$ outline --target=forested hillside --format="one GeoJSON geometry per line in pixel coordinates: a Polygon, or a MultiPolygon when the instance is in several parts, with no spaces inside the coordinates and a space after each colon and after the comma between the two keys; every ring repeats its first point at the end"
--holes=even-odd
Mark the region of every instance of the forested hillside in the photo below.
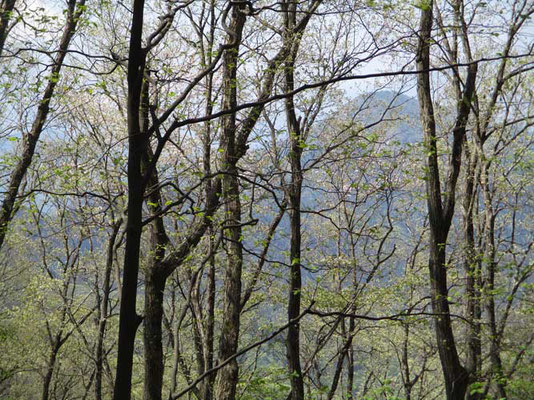
{"type": "Polygon", "coordinates": [[[227,400],[534,400],[534,22],[534,0],[0,0],[0,399],[227,400]]]}

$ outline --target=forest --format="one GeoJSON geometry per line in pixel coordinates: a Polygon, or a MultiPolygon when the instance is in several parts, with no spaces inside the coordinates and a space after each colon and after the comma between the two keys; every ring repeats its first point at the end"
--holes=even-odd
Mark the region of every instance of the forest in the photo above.
{"type": "Polygon", "coordinates": [[[0,0],[0,398],[8,400],[434,400],[534,400],[534,0],[0,0]]]}

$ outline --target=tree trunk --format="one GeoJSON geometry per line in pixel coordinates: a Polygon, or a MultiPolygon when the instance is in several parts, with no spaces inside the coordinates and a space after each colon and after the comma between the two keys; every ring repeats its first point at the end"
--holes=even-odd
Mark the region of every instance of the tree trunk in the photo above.
{"type": "MultiPolygon", "coordinates": [[[[480,323],[481,313],[481,308],[480,301],[481,297],[480,288],[481,287],[480,264],[479,259],[476,254],[474,233],[473,212],[476,202],[476,172],[477,164],[476,151],[470,152],[466,141],[466,158],[468,162],[467,166],[464,199],[463,207],[464,211],[464,237],[465,243],[464,254],[464,267],[466,275],[466,313],[469,323],[467,330],[467,353],[466,368],[470,376],[470,382],[476,382],[480,379],[482,358],[481,339],[481,327],[480,323]]],[[[472,400],[477,400],[481,398],[479,393],[467,394],[467,399],[472,400]]]]}
{"type": "Polygon", "coordinates": [[[162,390],[164,366],[163,359],[162,334],[163,304],[163,297],[165,285],[165,278],[151,267],[147,272],[145,279],[145,314],[143,322],[144,334],[145,373],[144,392],[144,400],[161,400],[162,396],[162,390]]]}
{"type": "Polygon", "coordinates": [[[129,51],[128,76],[128,201],[128,212],[126,226],[126,239],[121,302],[120,307],[117,366],[113,400],[129,400],[131,396],[131,382],[133,362],[133,356],[136,332],[139,324],[136,307],[140,248],[142,229],[142,216],[143,196],[144,192],[142,170],[142,160],[146,150],[146,138],[142,134],[140,126],[140,109],[143,75],[145,64],[145,54],[142,48],[142,38],[144,7],[144,0],[134,0],[129,51]]]}
{"type": "Polygon", "coordinates": [[[410,377],[411,375],[409,361],[409,353],[408,351],[410,327],[408,323],[403,323],[404,336],[403,341],[401,363],[402,361],[404,392],[405,390],[405,400],[411,400],[411,395],[413,386],[410,377]]]}
{"type": "MultiPolygon", "coordinates": [[[[162,327],[163,313],[163,304],[166,276],[164,269],[160,268],[160,261],[164,258],[168,241],[162,214],[162,199],[157,166],[153,166],[151,174],[147,179],[148,194],[147,205],[153,219],[151,223],[151,249],[150,253],[151,259],[145,274],[145,303],[143,324],[144,351],[145,356],[144,365],[144,400],[161,400],[164,368],[162,327]]],[[[141,132],[144,137],[148,137],[150,100],[149,95],[149,84],[148,79],[143,80],[140,110],[140,122],[141,132]]],[[[154,156],[149,143],[148,142],[142,160],[142,175],[145,177],[154,156]]]]}
{"type": "Polygon", "coordinates": [[[354,361],[355,363],[354,354],[354,348],[352,344],[351,345],[347,354],[347,364],[348,362],[347,371],[347,384],[346,388],[347,396],[347,400],[353,400],[354,386],[354,361]]]}
{"type": "MultiPolygon", "coordinates": [[[[223,169],[225,173],[222,179],[222,190],[225,206],[226,224],[230,226],[225,228],[225,238],[227,242],[227,262],[224,281],[223,316],[219,348],[219,360],[223,361],[237,353],[240,326],[241,298],[241,278],[243,258],[241,219],[241,209],[238,173],[236,164],[238,160],[236,145],[236,114],[231,114],[223,119],[222,145],[223,153],[223,169]]],[[[229,29],[233,34],[233,42],[231,47],[227,49],[224,56],[223,109],[233,109],[237,104],[237,69],[239,50],[246,17],[240,4],[234,4],[232,10],[232,16],[229,29]]],[[[234,400],[236,395],[236,388],[238,380],[238,364],[235,358],[220,370],[217,379],[216,400],[234,400]]]]}
{"type": "Polygon", "coordinates": [[[446,392],[448,400],[460,400],[464,398],[468,383],[468,374],[460,363],[452,330],[448,296],[445,242],[444,236],[437,236],[435,231],[431,229],[429,268],[430,272],[433,314],[436,314],[434,320],[437,343],[443,372],[445,380],[446,392]]]}
{"type": "MultiPolygon", "coordinates": [[[[294,320],[300,314],[302,281],[301,272],[301,196],[303,175],[301,166],[302,146],[302,139],[300,123],[297,119],[293,96],[288,96],[285,101],[287,125],[290,147],[289,159],[291,170],[290,184],[287,190],[289,205],[290,227],[290,267],[288,305],[288,321],[294,320]]],[[[300,323],[298,322],[289,326],[286,341],[288,365],[291,385],[291,400],[304,400],[304,387],[300,357],[300,323]]],[[[285,44],[292,49],[285,63],[284,70],[285,85],[284,89],[287,93],[294,90],[294,64],[296,55],[298,51],[298,39],[292,35],[296,21],[296,3],[286,1],[283,5],[285,14],[285,35],[284,40],[288,43],[294,42],[292,46],[285,44]]]]}
{"type": "Polygon", "coordinates": [[[430,75],[430,47],[432,43],[433,3],[431,0],[425,7],[421,7],[421,15],[416,62],[419,73],[417,77],[417,87],[426,156],[426,190],[430,229],[429,258],[429,271],[431,287],[432,308],[434,313],[434,323],[438,350],[444,376],[447,400],[460,400],[464,398],[468,385],[469,377],[467,372],[460,362],[451,323],[448,295],[446,254],[447,239],[454,213],[456,184],[460,172],[462,153],[462,145],[465,139],[466,126],[470,110],[471,101],[474,93],[477,68],[476,64],[469,65],[464,89],[459,104],[453,132],[453,140],[448,167],[449,171],[445,185],[445,192],[442,199],[436,129],[431,92],[430,75]]]}
{"type": "Polygon", "coordinates": [[[100,306],[100,315],[98,327],[98,333],[95,358],[95,374],[94,378],[95,382],[95,396],[96,400],[102,400],[102,381],[104,357],[104,341],[108,315],[108,306],[110,290],[111,274],[113,266],[113,258],[115,242],[122,220],[120,220],[113,225],[113,229],[108,244],[106,266],[103,287],[103,294],[100,306]]]}
{"type": "MultiPolygon", "coordinates": [[[[214,354],[214,337],[215,315],[215,296],[216,292],[215,269],[214,242],[211,231],[210,233],[210,255],[208,277],[208,297],[207,301],[208,305],[207,313],[206,330],[207,331],[206,340],[204,344],[206,357],[204,364],[206,370],[210,370],[213,368],[214,354]]],[[[201,392],[202,396],[202,400],[213,400],[213,387],[215,375],[213,374],[206,378],[202,384],[201,392]]]]}
{"type": "MultiPolygon", "coordinates": [[[[301,229],[300,196],[302,179],[300,173],[300,154],[292,158],[292,177],[290,193],[290,229],[291,233],[290,254],[290,280],[288,306],[288,320],[293,320],[300,314],[301,302],[301,289],[302,285],[301,276],[301,229]]],[[[292,400],[304,400],[304,394],[303,379],[300,361],[300,326],[298,322],[289,326],[287,337],[287,355],[292,389],[291,394],[292,400]]],[[[296,150],[292,145],[292,153],[296,150]]]]}
{"type": "MultiPolygon", "coordinates": [[[[489,351],[492,377],[495,381],[497,392],[499,398],[506,398],[505,382],[503,381],[504,373],[500,355],[499,336],[495,306],[495,276],[497,268],[497,263],[495,259],[495,220],[496,216],[494,211],[492,195],[489,185],[489,161],[483,161],[480,179],[484,202],[484,220],[485,244],[484,259],[486,266],[485,293],[487,293],[486,307],[490,337],[490,347],[489,351]]],[[[481,144],[480,148],[483,149],[481,144]]]]}
{"type": "MultiPolygon", "coordinates": [[[[215,270],[216,266],[215,261],[215,231],[211,224],[208,230],[209,253],[207,282],[207,305],[205,329],[206,332],[204,345],[204,366],[205,370],[212,370],[214,361],[215,315],[216,287],[215,270]]],[[[203,139],[203,167],[205,176],[211,176],[211,157],[212,125],[212,121],[206,121],[203,139]]],[[[209,34],[207,59],[206,66],[212,63],[212,56],[216,25],[215,14],[215,0],[210,0],[210,29],[209,34]]],[[[214,73],[212,72],[206,78],[206,115],[211,115],[213,111],[213,81],[214,73]]],[[[201,400],[213,400],[213,389],[215,374],[212,374],[201,383],[201,400]]],[[[212,190],[212,179],[207,179],[205,187],[205,192],[207,198],[212,190]]]]}
{"type": "Polygon", "coordinates": [[[353,335],[351,331],[345,333],[344,342],[342,347],[339,351],[338,357],[334,374],[327,398],[327,400],[331,400],[334,399],[340,380],[342,376],[343,369],[343,365],[345,361],[352,346],[353,335]]]}
{"type": "Polygon", "coordinates": [[[42,396],[41,397],[42,400],[49,400],[49,392],[55,366],[57,358],[57,355],[61,346],[61,339],[59,335],[56,337],[51,349],[47,366],[47,370],[43,380],[42,396]]]}

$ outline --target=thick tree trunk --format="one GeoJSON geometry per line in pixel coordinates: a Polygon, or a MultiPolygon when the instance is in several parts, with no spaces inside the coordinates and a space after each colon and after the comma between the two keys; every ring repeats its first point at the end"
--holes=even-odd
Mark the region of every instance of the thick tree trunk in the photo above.
{"type": "MultiPolygon", "coordinates": [[[[300,154],[297,159],[292,159],[292,171],[293,173],[290,192],[290,227],[291,233],[290,256],[290,279],[288,305],[288,321],[294,320],[300,314],[301,302],[301,290],[302,286],[301,273],[301,227],[300,198],[302,178],[300,174],[300,154]]],[[[291,382],[291,396],[292,400],[304,400],[304,391],[302,371],[300,361],[300,325],[298,322],[288,327],[287,342],[287,356],[291,382]]],[[[292,152],[296,150],[292,145],[292,152]]]]}
{"type": "MultiPolygon", "coordinates": [[[[241,209],[239,183],[237,166],[238,156],[236,145],[236,117],[234,113],[223,119],[222,145],[223,153],[223,169],[225,173],[222,179],[222,192],[225,203],[226,227],[224,232],[227,245],[227,262],[224,281],[223,310],[223,317],[219,347],[219,360],[223,361],[237,353],[240,327],[241,299],[241,278],[243,258],[241,219],[241,209]]],[[[226,50],[224,57],[223,109],[233,109],[237,103],[237,70],[239,50],[246,18],[241,5],[236,3],[233,7],[231,21],[229,28],[232,34],[233,40],[232,46],[226,50]]],[[[219,371],[217,378],[216,400],[234,400],[236,395],[236,388],[238,380],[238,364],[235,358],[219,371]]]]}
{"type": "MultiPolygon", "coordinates": [[[[230,168],[226,171],[234,176],[228,175],[226,185],[223,186],[226,199],[226,213],[230,223],[236,226],[227,229],[228,248],[227,255],[227,262],[224,286],[224,297],[222,329],[219,348],[219,361],[225,360],[237,352],[240,326],[240,319],[242,256],[241,231],[240,225],[241,209],[239,198],[239,191],[235,168],[230,168]]],[[[216,398],[222,400],[235,400],[236,388],[238,380],[238,364],[235,358],[219,371],[216,398]]]]}
{"type": "Polygon", "coordinates": [[[163,298],[165,283],[165,279],[156,271],[150,268],[145,277],[145,314],[143,322],[144,334],[145,373],[144,392],[144,400],[161,400],[162,396],[162,390],[164,366],[163,359],[162,333],[163,305],[163,298]]]}
{"type": "MultiPolygon", "coordinates": [[[[9,224],[13,217],[16,202],[21,184],[32,161],[36,146],[41,134],[50,110],[50,104],[59,80],[60,74],[66,54],[77,26],[80,17],[85,7],[85,0],[68,0],[67,19],[54,62],[46,87],[40,100],[30,132],[24,137],[22,153],[14,169],[11,173],[9,180],[9,184],[0,208],[0,250],[3,245],[9,224]]],[[[5,7],[9,7],[10,3],[8,0],[5,7]]],[[[1,17],[2,21],[6,14],[4,12],[1,17]]]]}
{"type": "MultiPolygon", "coordinates": [[[[164,371],[162,324],[163,316],[163,304],[166,276],[164,269],[160,268],[160,261],[164,258],[168,241],[162,213],[162,199],[159,180],[158,170],[155,165],[151,170],[151,176],[147,178],[148,197],[147,206],[153,219],[151,225],[151,260],[145,274],[145,303],[143,324],[145,361],[144,386],[144,400],[161,400],[162,396],[163,375],[164,371]]],[[[142,136],[148,137],[150,101],[149,98],[149,86],[148,79],[143,80],[140,111],[140,124],[142,136]]],[[[142,161],[142,174],[144,177],[153,158],[153,152],[148,142],[142,161]]]]}
{"type": "Polygon", "coordinates": [[[430,47],[432,43],[433,3],[431,0],[421,11],[419,38],[416,61],[419,72],[417,79],[417,86],[426,157],[426,190],[430,229],[429,258],[429,271],[431,287],[432,308],[434,313],[434,324],[438,350],[445,382],[447,400],[460,400],[464,398],[469,380],[468,373],[460,362],[451,323],[448,295],[446,254],[447,239],[454,213],[456,185],[461,166],[462,150],[471,101],[475,90],[475,81],[477,70],[476,63],[469,66],[464,89],[459,104],[453,132],[453,140],[448,168],[448,174],[442,199],[436,129],[432,99],[432,90],[430,80],[430,47]]]}
{"type": "Polygon", "coordinates": [[[129,51],[128,76],[128,212],[126,226],[126,239],[121,302],[120,307],[117,370],[114,391],[114,400],[129,400],[131,396],[131,382],[133,362],[133,356],[136,333],[139,323],[136,306],[140,248],[142,229],[142,216],[143,196],[144,192],[142,170],[142,162],[146,149],[146,139],[141,131],[140,122],[140,108],[143,76],[145,64],[145,54],[142,48],[142,38],[144,7],[144,0],[134,0],[129,51]]]}
{"type": "Polygon", "coordinates": [[[448,400],[459,400],[464,398],[468,383],[468,374],[460,363],[454,338],[451,322],[448,295],[445,243],[445,238],[441,236],[436,237],[436,233],[431,229],[429,268],[430,272],[433,314],[437,314],[434,319],[436,337],[443,373],[445,378],[446,392],[448,400]]]}

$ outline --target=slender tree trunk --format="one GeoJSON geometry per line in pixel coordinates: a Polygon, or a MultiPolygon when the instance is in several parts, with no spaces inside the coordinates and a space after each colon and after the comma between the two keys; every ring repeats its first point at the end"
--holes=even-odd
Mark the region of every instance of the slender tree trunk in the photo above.
{"type": "Polygon", "coordinates": [[[334,374],[328,395],[327,396],[327,400],[333,400],[335,395],[341,379],[343,370],[343,365],[345,361],[352,346],[353,335],[350,331],[345,333],[345,339],[342,348],[340,349],[334,372],[334,374]]]}
{"type": "MultiPolygon", "coordinates": [[[[506,390],[506,381],[500,353],[498,334],[496,327],[496,317],[494,296],[490,295],[487,304],[488,322],[490,330],[490,357],[492,376],[495,381],[498,397],[500,399],[507,399],[506,390]]],[[[494,286],[494,272],[490,272],[487,282],[487,290],[493,290],[494,286]]]]}
{"type": "MultiPolygon", "coordinates": [[[[205,357],[204,363],[206,370],[210,370],[214,367],[215,309],[216,294],[215,263],[215,232],[213,226],[210,225],[208,232],[209,236],[209,248],[208,275],[206,325],[206,336],[204,345],[205,357]]],[[[211,121],[207,121],[205,125],[204,148],[204,172],[206,176],[211,176],[211,156],[212,126],[211,121]]],[[[210,0],[210,10],[211,16],[210,27],[208,63],[211,64],[212,60],[212,55],[216,24],[215,17],[215,1],[210,0]]],[[[213,72],[207,77],[206,100],[206,115],[211,115],[213,110],[213,72]]],[[[202,400],[213,400],[213,387],[215,378],[215,374],[211,374],[202,384],[201,395],[202,393],[202,400]]],[[[206,186],[206,198],[212,190],[212,180],[208,179],[206,186]]]]}
{"type": "MultiPolygon", "coordinates": [[[[291,233],[290,254],[290,279],[288,309],[288,320],[293,320],[300,314],[302,281],[301,276],[301,219],[300,206],[301,196],[302,174],[301,176],[299,145],[292,145],[291,153],[298,152],[292,158],[291,162],[292,174],[289,202],[290,206],[290,229],[291,233]]],[[[292,388],[291,395],[292,400],[304,400],[304,391],[302,371],[300,361],[300,324],[296,323],[291,325],[288,329],[287,340],[287,356],[292,388]]],[[[291,135],[295,134],[290,132],[291,135]]]]}
{"type": "Polygon", "coordinates": [[[104,343],[108,314],[108,308],[109,296],[111,288],[111,274],[113,267],[114,251],[116,238],[123,220],[119,220],[113,225],[113,229],[108,244],[106,266],[103,284],[103,294],[100,306],[100,315],[98,327],[98,333],[95,358],[95,373],[94,377],[95,383],[95,396],[96,400],[102,400],[102,379],[104,367],[104,343]]]}
{"type": "Polygon", "coordinates": [[[487,294],[486,307],[490,337],[490,347],[489,351],[491,367],[492,377],[495,381],[497,392],[499,398],[506,398],[505,381],[503,381],[504,375],[502,361],[500,356],[499,335],[497,324],[495,305],[495,276],[497,268],[497,263],[495,259],[495,220],[496,216],[492,202],[492,195],[489,185],[489,161],[483,161],[481,173],[481,184],[485,208],[484,211],[485,222],[484,220],[485,244],[484,260],[486,267],[485,292],[487,294]]]}
{"type": "Polygon", "coordinates": [[[51,349],[47,366],[47,370],[43,380],[42,394],[41,399],[44,400],[48,400],[50,395],[49,393],[50,389],[50,385],[52,381],[53,374],[56,363],[58,353],[61,346],[62,345],[60,336],[59,335],[55,337],[54,342],[51,349]]]}
{"type": "Polygon", "coordinates": [[[411,400],[412,386],[410,378],[410,373],[409,354],[408,352],[410,327],[408,323],[403,323],[404,336],[403,341],[401,363],[402,361],[404,387],[405,395],[405,400],[411,400]]]}
{"type": "MultiPolygon", "coordinates": [[[[243,258],[241,219],[241,211],[239,183],[237,165],[238,159],[236,145],[236,118],[235,113],[223,118],[222,146],[223,150],[223,169],[225,173],[222,179],[222,190],[225,206],[226,225],[230,225],[225,229],[225,236],[227,243],[227,262],[224,281],[223,316],[219,348],[219,360],[223,361],[230,357],[237,352],[240,327],[241,297],[241,278],[243,258]]],[[[232,9],[232,15],[229,29],[232,33],[233,45],[226,51],[224,56],[223,109],[233,109],[237,103],[237,69],[239,50],[246,18],[240,4],[235,4],[232,9]]],[[[235,358],[220,370],[217,379],[216,400],[234,400],[236,395],[236,388],[238,380],[238,364],[235,358]]]]}
{"type": "MultiPolygon", "coordinates": [[[[48,116],[50,109],[50,103],[53,97],[58,81],[65,57],[78,23],[80,17],[85,7],[85,0],[68,0],[67,19],[60,42],[59,46],[47,84],[40,101],[29,133],[23,139],[23,146],[22,153],[14,169],[11,173],[9,180],[9,184],[0,208],[0,250],[4,242],[9,225],[13,217],[15,205],[21,184],[31,163],[35,150],[37,144],[48,116]]],[[[11,4],[8,0],[5,6],[6,10],[11,4]]],[[[0,19],[3,20],[6,15],[4,11],[0,19]]]]}
{"type": "Polygon", "coordinates": [[[131,383],[135,337],[139,323],[136,306],[140,248],[142,229],[142,210],[144,189],[143,185],[142,162],[146,149],[146,139],[142,133],[140,125],[140,108],[143,76],[145,64],[145,53],[142,47],[142,38],[144,7],[144,0],[134,0],[133,7],[131,34],[129,47],[128,80],[128,205],[128,212],[126,226],[126,239],[119,324],[118,353],[116,376],[114,391],[114,400],[129,400],[131,396],[131,383]]]}
{"type": "Polygon", "coordinates": [[[192,326],[193,342],[196,354],[197,373],[200,377],[206,370],[205,361],[205,350],[204,346],[205,340],[205,333],[201,300],[200,281],[201,280],[200,273],[193,275],[188,272],[190,280],[191,294],[190,304],[192,312],[193,321],[192,326]]]}
{"type": "MultiPolygon", "coordinates": [[[[466,157],[467,161],[465,189],[463,206],[464,212],[464,237],[465,241],[464,246],[464,267],[466,275],[466,294],[467,298],[466,313],[469,323],[467,330],[467,353],[466,368],[470,376],[470,381],[475,382],[480,378],[482,357],[481,336],[481,327],[480,323],[481,313],[480,298],[481,300],[480,285],[481,281],[479,257],[477,257],[476,252],[474,232],[473,212],[476,202],[476,172],[477,164],[476,151],[470,152],[466,141],[466,157]]],[[[467,394],[467,399],[472,400],[477,400],[481,397],[479,393],[467,394]]]]}
{"type": "MultiPolygon", "coordinates": [[[[353,400],[354,386],[354,365],[355,361],[354,354],[354,346],[351,342],[347,355],[347,364],[348,362],[347,371],[347,387],[346,385],[347,399],[349,400],[353,400]]],[[[349,328],[350,332],[354,332],[355,326],[355,321],[353,317],[350,317],[349,322],[349,328]]]]}
{"type": "MultiPolygon", "coordinates": [[[[171,373],[171,385],[169,394],[169,398],[171,398],[173,393],[176,391],[178,382],[177,381],[178,368],[180,360],[181,353],[179,348],[180,344],[179,336],[180,332],[180,327],[182,319],[177,317],[174,322],[173,331],[173,361],[171,373]]],[[[173,303],[175,303],[175,297],[173,294],[172,299],[173,303]]]]}
{"type": "MultiPolygon", "coordinates": [[[[288,134],[290,142],[290,151],[289,155],[291,171],[290,185],[287,190],[289,203],[290,231],[290,269],[288,303],[288,321],[294,320],[300,314],[302,281],[301,272],[301,196],[303,175],[301,166],[302,146],[302,139],[300,124],[297,119],[293,96],[288,96],[285,102],[288,134]]],[[[300,323],[298,322],[289,326],[286,341],[288,365],[291,385],[291,400],[304,400],[304,385],[300,357],[300,323]]],[[[284,2],[285,22],[285,42],[294,42],[284,66],[285,91],[290,92],[294,90],[294,64],[296,55],[298,51],[298,39],[293,36],[293,30],[296,23],[296,2],[284,2]]]]}
{"type": "MultiPolygon", "coordinates": [[[[215,289],[216,291],[215,282],[215,258],[213,253],[209,263],[208,284],[208,299],[207,322],[206,351],[207,358],[205,362],[206,370],[210,370],[213,368],[214,356],[214,338],[215,316],[215,289]]],[[[214,373],[207,378],[202,391],[203,400],[213,400],[213,386],[215,377],[214,373]]],[[[211,237],[210,249],[213,249],[213,240],[211,237]]]]}
{"type": "MultiPolygon", "coordinates": [[[[207,305],[205,325],[205,334],[203,346],[203,364],[205,369],[202,373],[213,368],[214,356],[214,341],[216,288],[215,271],[215,230],[211,224],[208,230],[209,260],[208,258],[207,288],[207,305]]],[[[206,120],[203,138],[203,167],[205,176],[211,176],[212,171],[211,164],[212,122],[206,120]]],[[[205,58],[204,64],[209,65],[212,63],[212,54],[213,50],[216,24],[215,15],[215,0],[210,0],[210,26],[207,53],[202,53],[205,58]]],[[[206,103],[205,110],[206,115],[211,115],[213,111],[213,79],[214,73],[212,72],[206,78],[206,86],[205,99],[206,103]]],[[[213,388],[216,375],[212,374],[201,383],[201,400],[213,400],[213,388]]],[[[212,179],[207,179],[205,186],[205,194],[208,198],[212,189],[212,179]]]]}
{"type": "MultiPolygon", "coordinates": [[[[348,400],[352,400],[354,391],[354,368],[355,358],[354,345],[351,341],[347,354],[347,386],[346,391],[348,400]]],[[[352,276],[352,290],[354,290],[352,312],[356,315],[357,307],[356,298],[357,294],[358,282],[357,270],[353,267],[352,276]]],[[[351,316],[349,318],[349,334],[353,336],[356,334],[356,322],[355,317],[351,316]]],[[[350,236],[351,252],[353,260],[356,260],[356,255],[354,235],[351,228],[350,236]]]]}

